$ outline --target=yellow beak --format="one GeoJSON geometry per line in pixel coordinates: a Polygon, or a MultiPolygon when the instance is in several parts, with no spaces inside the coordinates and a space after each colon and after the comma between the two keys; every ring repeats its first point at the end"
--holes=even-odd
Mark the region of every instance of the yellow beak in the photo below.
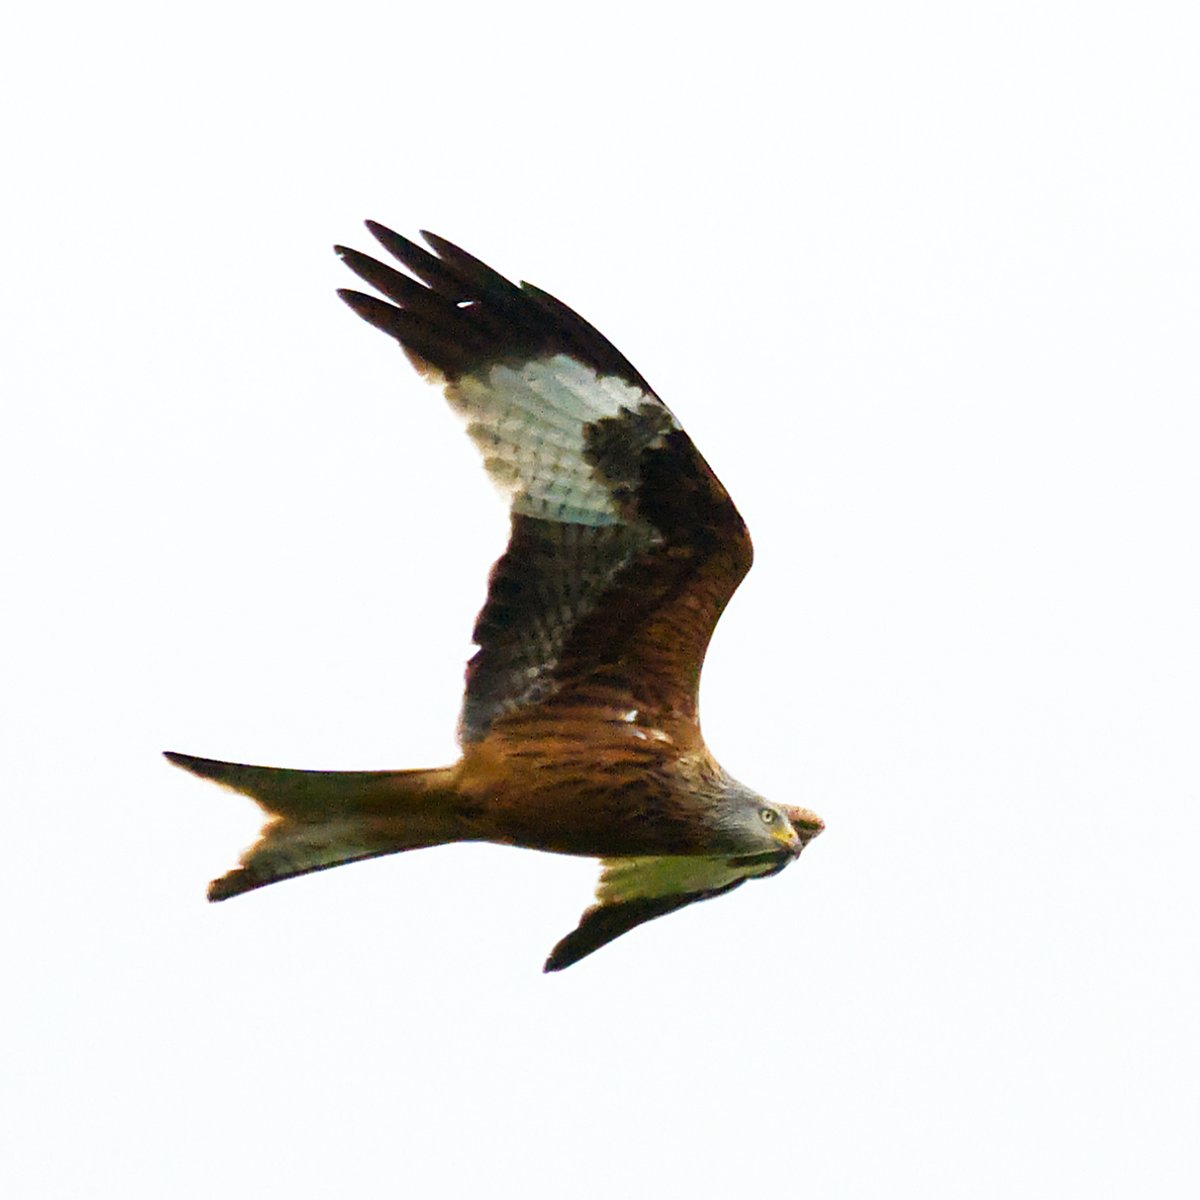
{"type": "Polygon", "coordinates": [[[797,832],[790,825],[785,828],[776,829],[772,834],[773,838],[794,855],[799,854],[804,844],[797,832]]]}

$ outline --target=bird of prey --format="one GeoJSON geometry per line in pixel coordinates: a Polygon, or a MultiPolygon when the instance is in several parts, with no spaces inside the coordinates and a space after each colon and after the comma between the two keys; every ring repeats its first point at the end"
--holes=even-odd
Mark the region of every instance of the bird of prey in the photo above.
{"type": "Polygon", "coordinates": [[[485,841],[603,860],[595,902],[547,958],[545,971],[562,970],[641,923],[780,871],[824,828],[821,819],[805,808],[772,803],[728,775],[706,748],[699,723],[698,694],[702,662],[717,620],[752,563],[751,541],[732,500],[667,407],[628,360],[592,326],[560,301],[526,282],[517,286],[440,236],[422,233],[429,250],[372,221],[369,231],[408,274],[352,249],[335,247],[345,264],[385,299],[349,289],[338,293],[361,318],[396,340],[419,372],[442,389],[510,505],[511,539],[491,572],[487,599],[477,620],[459,724],[460,759],[445,768],[370,772],[312,771],[241,765],[168,752],[171,763],[252,797],[266,814],[260,838],[207,893],[215,902],[294,876],[368,858],[452,842],[485,841]]]}

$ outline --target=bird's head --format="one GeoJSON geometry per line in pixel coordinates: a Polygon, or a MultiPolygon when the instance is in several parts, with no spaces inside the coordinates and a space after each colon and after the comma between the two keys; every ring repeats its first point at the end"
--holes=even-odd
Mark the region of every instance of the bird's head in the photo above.
{"type": "Polygon", "coordinates": [[[736,849],[742,854],[777,853],[782,849],[797,857],[808,843],[824,830],[824,821],[809,809],[775,804],[739,785],[722,815],[721,833],[736,842],[736,849]]]}

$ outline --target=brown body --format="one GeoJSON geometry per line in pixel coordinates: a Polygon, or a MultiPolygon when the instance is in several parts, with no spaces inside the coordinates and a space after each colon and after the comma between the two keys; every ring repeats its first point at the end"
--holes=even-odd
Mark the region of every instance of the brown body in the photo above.
{"type": "Polygon", "coordinates": [[[227,763],[174,753],[167,755],[176,765],[252,796],[272,819],[259,842],[244,855],[241,865],[211,885],[210,897],[223,899],[284,878],[348,861],[457,841],[482,841],[556,853],[602,858],[672,854],[706,855],[737,851],[704,816],[728,780],[689,722],[671,718],[650,722],[639,709],[577,705],[553,714],[534,708],[498,721],[482,741],[467,745],[459,762],[446,768],[372,772],[303,771],[227,763]]]}
{"type": "Polygon", "coordinates": [[[622,854],[711,853],[721,850],[719,832],[697,821],[698,798],[718,794],[722,773],[689,722],[648,719],[640,709],[579,707],[551,713],[536,709],[498,721],[484,741],[467,747],[457,768],[456,791],[466,820],[477,828],[482,839],[560,853],[606,858],[622,854]]]}

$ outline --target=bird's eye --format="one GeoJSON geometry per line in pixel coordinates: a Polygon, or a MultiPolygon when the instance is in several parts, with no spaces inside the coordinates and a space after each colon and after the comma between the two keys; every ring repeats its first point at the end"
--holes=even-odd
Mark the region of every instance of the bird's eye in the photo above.
{"type": "Polygon", "coordinates": [[[768,808],[764,808],[760,810],[760,816],[764,824],[771,825],[776,821],[777,815],[774,811],[768,808]]]}

